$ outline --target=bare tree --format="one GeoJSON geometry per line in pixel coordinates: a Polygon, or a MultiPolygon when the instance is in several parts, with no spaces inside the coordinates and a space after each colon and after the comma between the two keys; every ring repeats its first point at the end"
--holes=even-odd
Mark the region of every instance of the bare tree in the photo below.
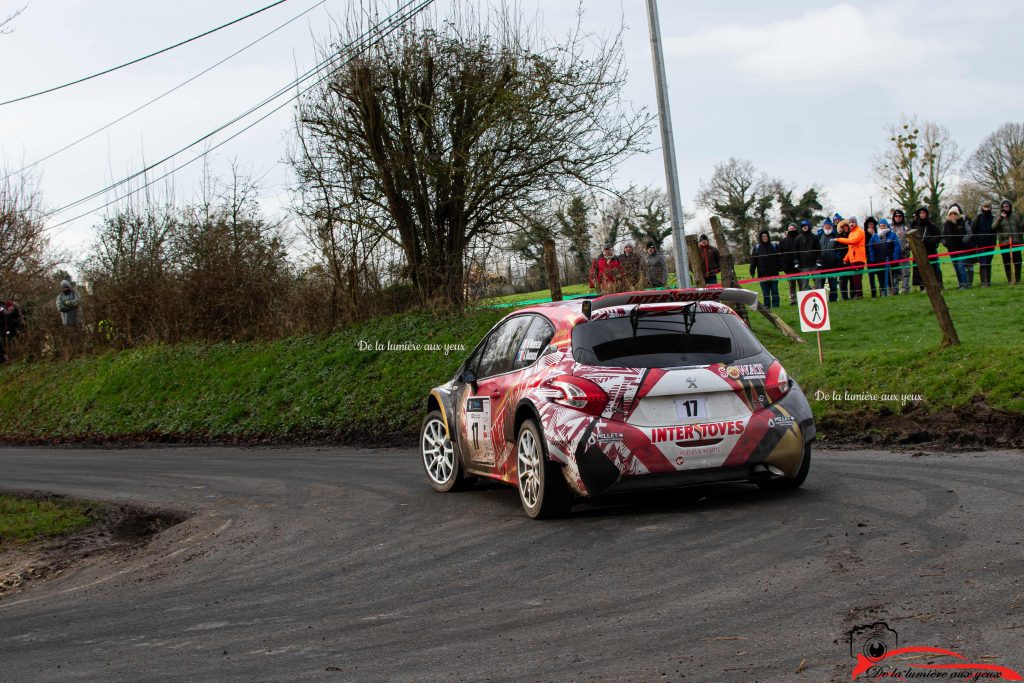
{"type": "Polygon", "coordinates": [[[766,175],[758,171],[750,161],[731,158],[726,162],[716,165],[712,177],[706,184],[702,182],[697,195],[697,205],[720,217],[724,221],[723,228],[729,241],[739,248],[741,258],[748,258],[750,251],[750,246],[756,239],[756,233],[761,226],[757,220],[755,211],[760,205],[762,218],[776,193],[777,187],[766,175]]]}
{"type": "Polygon", "coordinates": [[[889,127],[889,144],[882,152],[874,154],[873,163],[876,180],[886,196],[899,205],[909,215],[922,205],[927,205],[933,217],[940,215],[942,199],[947,189],[947,183],[962,154],[960,147],[953,139],[948,129],[934,122],[928,121],[919,124],[916,116],[902,116],[900,122],[889,127]]]}
{"type": "Polygon", "coordinates": [[[920,127],[921,172],[927,193],[924,198],[932,216],[940,216],[942,200],[946,193],[948,180],[962,157],[962,150],[945,126],[926,120],[920,127]]]}
{"type": "Polygon", "coordinates": [[[970,179],[997,200],[1008,199],[1016,205],[1024,198],[1024,124],[1008,122],[985,138],[966,163],[966,173],[970,179]]]}
{"type": "Polygon", "coordinates": [[[22,13],[28,6],[28,3],[0,20],[0,35],[12,33],[13,29],[9,24],[22,13]]]}
{"type": "MultiPolygon", "coordinates": [[[[459,304],[464,296],[464,252],[475,237],[496,233],[535,214],[574,187],[603,185],[623,157],[645,148],[651,116],[624,109],[621,96],[625,82],[620,35],[600,44],[578,30],[563,41],[549,41],[543,32],[522,25],[503,8],[489,21],[475,16],[475,3],[463,2],[444,21],[416,19],[353,58],[343,55],[343,65],[299,104],[295,123],[304,142],[293,159],[300,186],[320,186],[330,192],[330,205],[349,208],[349,219],[402,249],[408,277],[421,301],[440,299],[459,304]]],[[[346,45],[362,32],[362,16],[353,14],[339,42],[346,45]]]]}
{"type": "Polygon", "coordinates": [[[43,208],[37,180],[32,176],[24,174],[10,175],[0,167],[0,259],[0,291],[10,296],[25,289],[31,281],[44,275],[55,268],[57,259],[49,255],[49,244],[43,220],[43,208]]]}

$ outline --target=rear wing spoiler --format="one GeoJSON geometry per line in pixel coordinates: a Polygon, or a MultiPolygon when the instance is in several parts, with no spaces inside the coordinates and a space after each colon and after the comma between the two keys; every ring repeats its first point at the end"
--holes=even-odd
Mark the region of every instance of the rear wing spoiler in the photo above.
{"type": "Polygon", "coordinates": [[[638,291],[607,295],[583,301],[583,313],[589,319],[593,311],[604,308],[636,304],[714,301],[725,303],[738,303],[746,305],[756,310],[758,299],[756,292],[740,288],[720,288],[706,289],[692,288],[685,289],[638,291]]]}

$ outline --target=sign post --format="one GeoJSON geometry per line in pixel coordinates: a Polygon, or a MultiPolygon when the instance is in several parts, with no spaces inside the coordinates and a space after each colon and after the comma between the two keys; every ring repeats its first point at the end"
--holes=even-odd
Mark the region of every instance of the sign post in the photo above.
{"type": "Polygon", "coordinates": [[[798,292],[798,307],[802,332],[815,332],[817,336],[819,355],[819,363],[823,365],[823,351],[821,337],[821,332],[830,330],[830,321],[828,309],[828,290],[824,289],[806,290],[798,292]]]}

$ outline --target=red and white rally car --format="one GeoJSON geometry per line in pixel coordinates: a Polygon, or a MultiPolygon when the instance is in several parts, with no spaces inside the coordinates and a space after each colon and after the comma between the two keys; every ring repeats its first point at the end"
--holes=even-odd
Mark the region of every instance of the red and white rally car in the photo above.
{"type": "Polygon", "coordinates": [[[530,306],[509,314],[488,333],[449,382],[430,391],[420,441],[422,458],[430,485],[440,492],[464,488],[478,476],[497,479],[517,486],[524,509],[531,518],[566,514],[576,499],[623,491],[728,481],[751,481],[766,489],[798,488],[808,475],[815,425],[809,403],[798,385],[724,301],[756,306],[757,294],[743,289],[686,289],[627,293],[530,306]]]}

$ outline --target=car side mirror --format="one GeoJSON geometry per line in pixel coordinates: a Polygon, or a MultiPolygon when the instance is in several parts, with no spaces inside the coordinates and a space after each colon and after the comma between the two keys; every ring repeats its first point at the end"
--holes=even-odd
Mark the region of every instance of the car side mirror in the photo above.
{"type": "Polygon", "coordinates": [[[466,369],[460,374],[459,380],[462,382],[470,385],[474,392],[476,391],[477,387],[477,376],[472,370],[466,369]]]}
{"type": "Polygon", "coordinates": [[[547,355],[551,353],[554,353],[558,351],[558,346],[555,344],[549,344],[545,349],[542,355],[547,355]]]}

